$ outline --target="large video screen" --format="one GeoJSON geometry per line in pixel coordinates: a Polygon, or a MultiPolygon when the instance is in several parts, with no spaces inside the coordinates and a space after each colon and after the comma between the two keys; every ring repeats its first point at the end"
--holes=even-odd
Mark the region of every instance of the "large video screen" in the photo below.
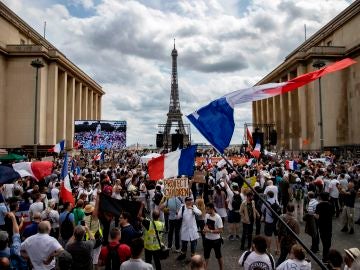
{"type": "Polygon", "coordinates": [[[96,120],[92,121],[84,120],[76,120],[75,123],[74,146],[76,144],[78,149],[121,149],[126,147],[126,121],[120,121],[96,120]]]}

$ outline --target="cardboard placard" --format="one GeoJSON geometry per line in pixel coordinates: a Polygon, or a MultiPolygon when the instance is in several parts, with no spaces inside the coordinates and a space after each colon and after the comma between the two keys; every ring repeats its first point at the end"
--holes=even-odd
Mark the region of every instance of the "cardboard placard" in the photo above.
{"type": "Polygon", "coordinates": [[[195,171],[194,173],[193,182],[196,183],[206,183],[205,177],[205,173],[201,171],[195,171]]]}
{"type": "Polygon", "coordinates": [[[188,178],[176,178],[172,179],[168,179],[164,180],[164,196],[168,197],[184,196],[188,196],[190,195],[189,184],[188,178]]]}
{"type": "MultiPolygon", "coordinates": [[[[257,176],[251,176],[253,177],[246,178],[246,181],[253,187],[255,186],[257,178],[255,177],[257,176]]],[[[244,182],[242,187],[244,188],[248,188],[247,184],[244,182]]]]}

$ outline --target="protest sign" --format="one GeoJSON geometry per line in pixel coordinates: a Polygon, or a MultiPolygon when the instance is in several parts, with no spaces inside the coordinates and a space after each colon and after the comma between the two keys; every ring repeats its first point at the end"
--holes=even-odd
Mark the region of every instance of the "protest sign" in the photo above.
{"type": "Polygon", "coordinates": [[[193,181],[195,183],[206,183],[205,177],[205,173],[201,171],[196,171],[194,172],[193,181]]]}
{"type": "MultiPolygon", "coordinates": [[[[250,182],[251,187],[254,187],[256,182],[256,178],[257,180],[256,176],[251,176],[253,177],[246,178],[246,180],[249,184],[250,182]]],[[[244,182],[242,187],[245,188],[247,188],[248,187],[246,183],[244,182]]]]}
{"type": "Polygon", "coordinates": [[[164,196],[168,197],[183,196],[189,196],[190,194],[189,187],[188,178],[176,178],[172,179],[168,179],[164,180],[164,196]]]}

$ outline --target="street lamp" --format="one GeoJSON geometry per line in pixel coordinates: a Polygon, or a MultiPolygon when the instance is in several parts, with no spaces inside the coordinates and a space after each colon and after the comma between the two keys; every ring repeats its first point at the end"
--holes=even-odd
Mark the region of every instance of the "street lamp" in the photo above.
{"type": "Polygon", "coordinates": [[[44,67],[44,66],[43,62],[39,59],[36,59],[31,62],[31,66],[35,68],[36,68],[36,73],[35,92],[35,99],[34,126],[34,156],[36,159],[37,155],[37,148],[38,140],[37,131],[37,127],[38,101],[38,72],[40,68],[44,67]]]}
{"type": "MultiPolygon", "coordinates": [[[[323,124],[322,105],[322,95],[321,82],[321,78],[320,76],[318,80],[319,90],[319,102],[320,118],[319,122],[320,130],[320,145],[321,151],[323,151],[324,143],[324,139],[323,124]]],[[[319,69],[325,66],[325,62],[322,60],[319,59],[315,61],[314,62],[312,66],[315,68],[319,69]]]]}

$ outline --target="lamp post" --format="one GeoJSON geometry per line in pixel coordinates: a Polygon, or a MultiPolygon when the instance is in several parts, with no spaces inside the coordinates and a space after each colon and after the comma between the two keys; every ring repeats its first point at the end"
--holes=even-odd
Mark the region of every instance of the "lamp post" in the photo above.
{"type": "MultiPolygon", "coordinates": [[[[324,139],[323,124],[322,105],[322,97],[321,80],[321,76],[318,80],[319,90],[319,107],[320,112],[319,116],[320,116],[319,122],[320,130],[320,145],[321,151],[323,151],[324,143],[324,139]]],[[[325,66],[325,62],[322,60],[319,59],[315,61],[312,66],[315,68],[319,69],[325,66]]]]}
{"type": "Polygon", "coordinates": [[[36,159],[37,155],[37,147],[38,143],[37,128],[37,123],[38,105],[38,73],[40,68],[44,67],[44,66],[43,62],[39,59],[36,59],[31,62],[31,66],[35,68],[36,68],[36,72],[35,91],[35,100],[34,119],[34,156],[36,159]]]}

